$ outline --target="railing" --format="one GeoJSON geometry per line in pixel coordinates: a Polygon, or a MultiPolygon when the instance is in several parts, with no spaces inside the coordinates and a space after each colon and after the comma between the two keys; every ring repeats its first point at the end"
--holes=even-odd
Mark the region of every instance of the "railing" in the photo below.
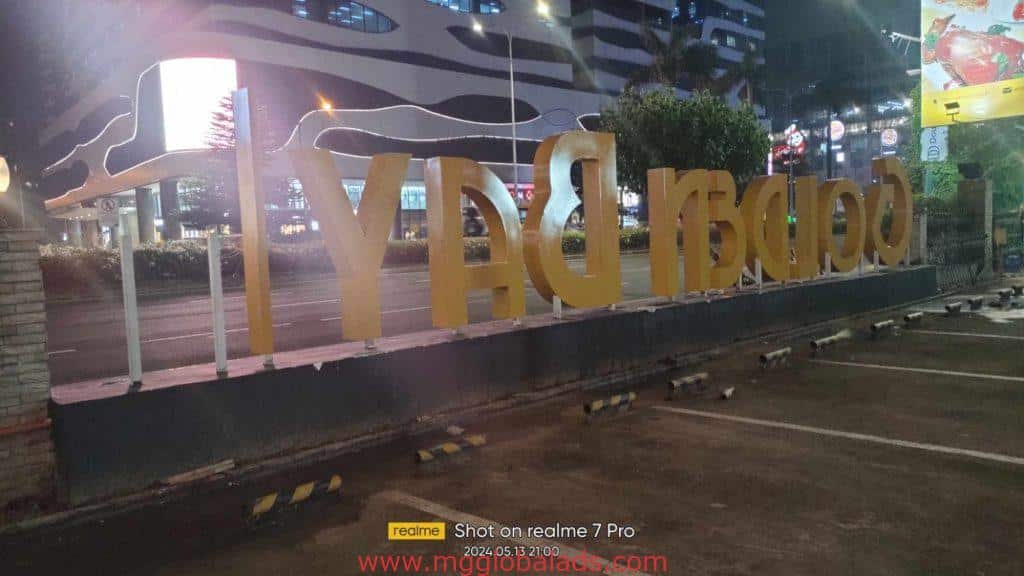
{"type": "MultiPolygon", "coordinates": [[[[992,259],[991,238],[986,232],[982,221],[974,213],[958,208],[939,208],[931,207],[926,213],[924,229],[926,234],[927,252],[928,263],[936,266],[938,274],[938,282],[941,289],[945,290],[976,285],[982,277],[992,259]]],[[[915,214],[915,221],[920,221],[915,214]]]]}

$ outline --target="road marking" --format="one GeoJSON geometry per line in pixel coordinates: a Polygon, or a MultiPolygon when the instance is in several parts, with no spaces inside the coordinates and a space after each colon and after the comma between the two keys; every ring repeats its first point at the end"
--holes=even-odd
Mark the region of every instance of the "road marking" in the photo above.
{"type": "MultiPolygon", "coordinates": [[[[141,341],[141,343],[154,343],[171,341],[201,337],[213,337],[213,332],[205,332],[203,333],[198,333],[174,336],[165,337],[146,340],[141,341]]],[[[244,332],[248,332],[248,327],[224,330],[226,334],[230,334],[244,332]]],[[[274,324],[272,328],[282,328],[292,326],[292,323],[284,323],[280,324],[274,324]]]]}
{"type": "MultiPolygon", "coordinates": [[[[506,526],[497,522],[452,509],[436,503],[399,491],[385,491],[378,494],[382,498],[393,503],[405,506],[456,523],[471,524],[477,526],[494,526],[496,534],[505,530],[506,526]]],[[[642,576],[649,576],[648,574],[623,568],[614,567],[611,562],[588,552],[581,551],[552,540],[541,538],[524,537],[516,537],[502,538],[524,546],[537,547],[557,547],[560,551],[560,555],[568,559],[577,558],[583,558],[592,559],[603,567],[602,574],[608,574],[642,576]]]]}
{"type": "Polygon", "coordinates": [[[951,336],[958,337],[968,337],[979,338],[998,339],[1018,341],[1024,341],[1024,337],[997,334],[977,333],[954,332],[913,329],[908,331],[910,333],[915,333],[931,335],[951,336]]]}
{"type": "Polygon", "coordinates": [[[921,443],[897,439],[816,427],[794,424],[783,422],[750,418],[725,414],[664,406],[654,406],[653,408],[660,411],[701,417],[716,420],[740,423],[780,429],[810,433],[825,436],[835,437],[893,446],[968,457],[985,460],[1024,466],[1024,458],[995,453],[985,452],[933,444],[921,443]]]}
{"type": "Polygon", "coordinates": [[[292,303],[273,305],[272,308],[288,308],[309,305],[323,304],[330,303],[338,303],[341,301],[338,299],[332,299],[328,300],[324,300],[292,303]]]}
{"type": "Polygon", "coordinates": [[[942,375],[1015,382],[1024,382],[1024,377],[1019,377],[989,374],[942,370],[910,367],[892,366],[874,364],[847,362],[812,359],[810,362],[819,364],[876,369],[895,371],[942,375]]]}
{"type": "Polygon", "coordinates": [[[47,352],[48,356],[67,354],[77,352],[77,350],[75,349],[62,349],[64,350],[59,350],[47,352]]]}

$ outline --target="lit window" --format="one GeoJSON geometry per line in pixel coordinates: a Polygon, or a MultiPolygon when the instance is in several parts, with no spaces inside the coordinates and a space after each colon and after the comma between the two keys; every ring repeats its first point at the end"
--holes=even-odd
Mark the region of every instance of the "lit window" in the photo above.
{"type": "Polygon", "coordinates": [[[487,14],[499,14],[505,10],[504,4],[499,0],[425,0],[427,3],[447,8],[453,11],[464,13],[487,14]]]}
{"type": "Polygon", "coordinates": [[[726,38],[726,44],[728,47],[735,48],[736,44],[736,39],[735,37],[731,35],[727,35],[726,38]]]}
{"type": "Polygon", "coordinates": [[[328,3],[327,22],[332,25],[363,32],[372,33],[381,33],[393,31],[398,25],[389,17],[371,8],[360,3],[348,0],[330,0],[328,3]]]}
{"type": "Polygon", "coordinates": [[[299,18],[308,19],[309,17],[309,13],[307,0],[293,0],[292,10],[294,15],[299,18]]]}

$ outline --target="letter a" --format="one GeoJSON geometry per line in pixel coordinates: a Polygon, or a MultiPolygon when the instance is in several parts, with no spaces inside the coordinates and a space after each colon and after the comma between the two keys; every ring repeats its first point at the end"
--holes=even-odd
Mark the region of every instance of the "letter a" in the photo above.
{"type": "Polygon", "coordinates": [[[525,293],[523,273],[522,235],[517,206],[504,185],[490,169],[468,159],[443,157],[428,159],[425,171],[427,194],[428,241],[433,326],[440,328],[454,328],[468,323],[466,295],[468,289],[489,288],[493,290],[492,314],[496,319],[525,316],[525,293]],[[463,193],[470,197],[482,214],[488,229],[491,263],[466,267],[464,258],[463,223],[460,201],[463,193]]]}

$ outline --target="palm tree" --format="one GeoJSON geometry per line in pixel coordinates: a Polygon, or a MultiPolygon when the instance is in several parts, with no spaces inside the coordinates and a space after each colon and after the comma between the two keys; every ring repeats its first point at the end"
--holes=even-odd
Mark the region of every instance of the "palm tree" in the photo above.
{"type": "Polygon", "coordinates": [[[753,52],[747,52],[741,62],[731,67],[718,81],[723,91],[739,84],[744,84],[745,102],[750,106],[754,106],[754,89],[765,79],[765,71],[764,64],[753,52]]]}
{"type": "Polygon", "coordinates": [[[833,175],[832,135],[831,126],[833,118],[839,115],[844,108],[863,104],[867,99],[862,89],[853,85],[845,78],[834,76],[815,83],[811,92],[802,98],[804,106],[826,111],[826,178],[831,179],[833,175]]]}
{"type": "Polygon", "coordinates": [[[689,79],[697,90],[711,90],[715,85],[715,68],[717,60],[717,50],[714,46],[700,40],[698,28],[691,26],[678,26],[672,28],[667,43],[653,30],[647,27],[644,32],[644,47],[652,56],[652,63],[646,68],[640,70],[630,79],[629,86],[646,83],[659,83],[672,88],[678,87],[684,80],[689,79]]]}

